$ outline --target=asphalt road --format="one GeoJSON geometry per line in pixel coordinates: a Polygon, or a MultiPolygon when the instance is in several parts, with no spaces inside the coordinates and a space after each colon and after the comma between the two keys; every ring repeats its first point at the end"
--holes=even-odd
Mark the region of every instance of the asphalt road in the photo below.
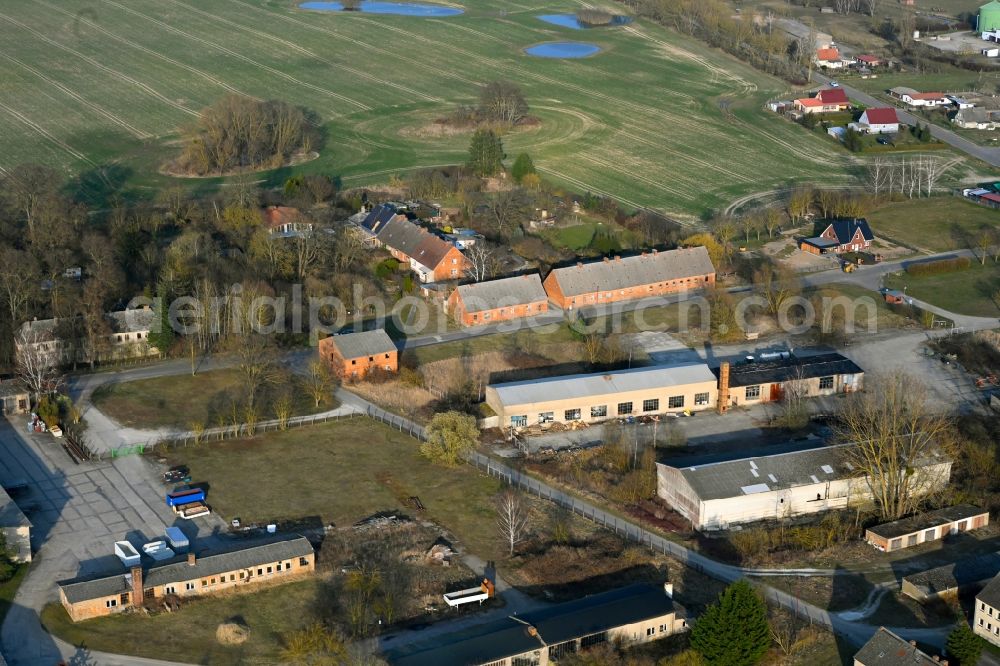
{"type": "MultiPolygon", "coordinates": [[[[975,157],[993,166],[1000,166],[1000,147],[996,148],[981,146],[970,141],[950,130],[930,123],[932,136],[971,156],[975,157]]],[[[849,97],[868,106],[881,107],[890,106],[887,102],[881,100],[850,86],[839,84],[846,91],[849,97]]],[[[925,119],[919,118],[899,107],[896,107],[898,116],[901,122],[912,125],[919,123],[926,123],[925,119]]],[[[827,84],[836,78],[814,73],[814,77],[818,82],[827,84]]]]}

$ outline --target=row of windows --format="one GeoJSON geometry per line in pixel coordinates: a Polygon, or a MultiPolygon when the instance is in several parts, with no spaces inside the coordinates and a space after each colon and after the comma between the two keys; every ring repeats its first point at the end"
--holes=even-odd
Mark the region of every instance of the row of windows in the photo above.
{"type": "MultiPolygon", "coordinates": [[[[247,571],[241,571],[237,573],[226,574],[216,577],[209,577],[201,580],[199,585],[203,588],[228,582],[236,582],[238,576],[239,581],[247,578],[247,571]]],[[[274,565],[262,566],[257,568],[256,572],[256,576],[270,575],[277,572],[292,570],[292,564],[290,560],[283,563],[279,562],[274,565]]],[[[169,585],[165,587],[165,594],[176,594],[176,585],[169,585]]],[[[188,591],[194,590],[196,586],[193,582],[186,582],[184,588],[188,591]]],[[[308,566],[308,560],[303,557],[299,557],[299,566],[308,566]]]]}
{"type": "MultiPolygon", "coordinates": [[[[1000,637],[1000,623],[995,628],[992,623],[987,623],[985,624],[987,632],[991,632],[1000,637]]],[[[978,623],[980,627],[984,627],[984,621],[981,617],[978,623]]]]}
{"type": "MultiPolygon", "coordinates": [[[[351,365],[356,365],[357,363],[357,359],[352,359],[351,361],[351,365]]],[[[385,359],[389,359],[391,354],[387,353],[383,355],[385,359]]],[[[369,356],[368,359],[369,362],[374,362],[374,356],[369,356]]],[[[331,359],[332,361],[333,357],[331,354],[331,359]]]]}
{"type": "MultiPolygon", "coordinates": [[[[660,411],[660,399],[645,399],[642,404],[642,413],[654,413],[660,411]]],[[[634,406],[632,402],[617,403],[616,415],[625,416],[634,414],[634,406]]],[[[605,418],[608,414],[608,405],[598,405],[590,408],[590,418],[605,418]]],[[[563,421],[575,421],[582,419],[582,410],[578,408],[563,411],[563,421]]],[[[673,396],[668,398],[668,408],[673,409],[683,408],[685,404],[685,396],[673,396]]],[[[516,415],[510,417],[510,424],[515,427],[528,427],[528,415],[516,415]]],[[[555,412],[547,411],[538,413],[538,423],[543,424],[555,422],[555,412]]],[[[710,396],[708,392],[694,394],[694,405],[709,405],[710,396]]]]}
{"type": "MultiPolygon", "coordinates": [[[[508,314],[514,315],[518,315],[518,308],[523,308],[526,313],[532,313],[534,310],[534,306],[530,304],[527,305],[508,308],[500,308],[498,311],[498,316],[504,316],[508,314]]],[[[489,320],[493,317],[491,312],[486,312],[482,316],[483,320],[489,320]]],[[[539,312],[547,310],[547,306],[543,304],[538,307],[539,312]]],[[[479,313],[472,313],[472,320],[479,320],[479,313]]]]}
{"type": "MultiPolygon", "coordinates": [[[[745,387],[745,395],[746,399],[759,399],[761,395],[761,385],[750,385],[745,387]]],[[[832,390],[834,387],[834,377],[832,376],[819,377],[819,390],[832,390]]]]}

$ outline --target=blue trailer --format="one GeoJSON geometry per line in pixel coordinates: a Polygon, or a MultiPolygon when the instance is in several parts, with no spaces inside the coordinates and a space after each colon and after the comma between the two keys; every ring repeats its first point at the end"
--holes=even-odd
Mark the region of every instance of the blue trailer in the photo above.
{"type": "Polygon", "coordinates": [[[166,502],[169,507],[176,507],[197,502],[204,502],[206,498],[204,490],[200,488],[182,488],[166,494],[166,502]]]}

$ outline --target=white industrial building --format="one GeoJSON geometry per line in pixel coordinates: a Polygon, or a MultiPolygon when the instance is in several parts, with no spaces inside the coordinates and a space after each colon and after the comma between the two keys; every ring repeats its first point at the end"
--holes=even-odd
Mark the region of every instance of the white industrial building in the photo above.
{"type": "MultiPolygon", "coordinates": [[[[867,480],[846,458],[845,450],[848,444],[685,467],[675,467],[657,463],[658,495],[699,530],[727,529],[731,526],[763,520],[788,518],[794,516],[845,508],[870,499],[871,495],[867,480]]],[[[950,478],[951,461],[940,456],[927,460],[915,473],[927,475],[926,482],[915,484],[923,491],[944,487],[950,478]]]]}
{"type": "Polygon", "coordinates": [[[603,421],[607,419],[711,409],[717,405],[717,378],[705,363],[688,363],[670,366],[659,366],[602,373],[582,374],[488,385],[485,394],[486,402],[497,415],[499,427],[518,429],[540,424],[603,421]]]}

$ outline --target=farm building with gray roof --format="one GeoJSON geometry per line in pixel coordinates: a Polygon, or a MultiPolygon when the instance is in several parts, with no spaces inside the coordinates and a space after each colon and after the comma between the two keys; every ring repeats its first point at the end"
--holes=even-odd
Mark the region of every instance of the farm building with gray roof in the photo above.
{"type": "Polygon", "coordinates": [[[568,309],[669,294],[709,287],[715,284],[715,270],[705,246],[699,246],[662,252],[655,251],[625,258],[617,256],[599,261],[552,270],[543,283],[550,300],[563,309],[568,309]]]}

